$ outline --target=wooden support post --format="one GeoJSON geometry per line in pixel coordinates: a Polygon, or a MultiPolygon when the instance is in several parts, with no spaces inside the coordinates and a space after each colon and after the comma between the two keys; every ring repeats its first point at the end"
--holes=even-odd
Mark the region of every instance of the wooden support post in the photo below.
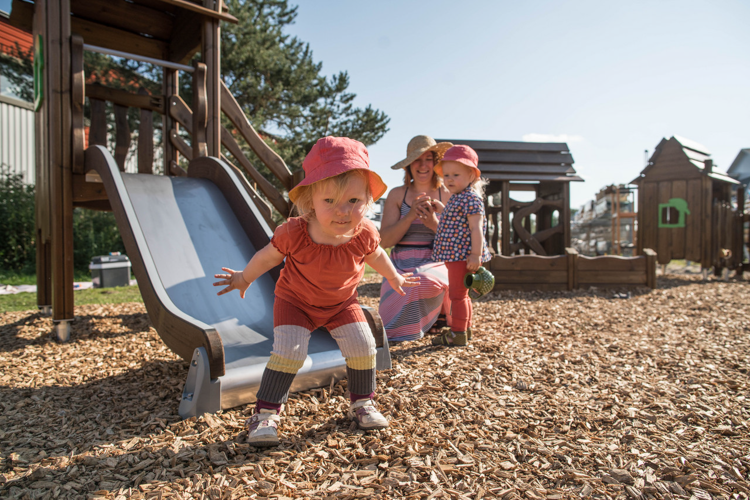
{"type": "Polygon", "coordinates": [[[220,48],[220,25],[218,19],[205,18],[202,22],[203,31],[202,42],[202,57],[206,67],[205,82],[206,110],[207,117],[206,128],[206,155],[219,158],[221,154],[221,101],[220,48]]]}
{"type": "Polygon", "coordinates": [[[570,182],[564,182],[562,189],[563,205],[562,210],[558,212],[561,219],[559,222],[562,224],[563,230],[563,245],[565,249],[571,246],[571,228],[570,226],[571,222],[570,199],[570,182]]]}
{"type": "MultiPolygon", "coordinates": [[[[153,174],[153,169],[154,148],[153,145],[153,111],[145,109],[140,109],[140,118],[138,138],[138,173],[143,174],[153,174]]],[[[142,87],[138,91],[139,95],[148,95],[148,91],[142,87]]]]}
{"type": "Polygon", "coordinates": [[[713,257],[712,253],[713,241],[712,242],[713,232],[712,224],[713,218],[713,204],[712,179],[705,174],[702,178],[702,196],[701,196],[703,208],[701,228],[701,245],[702,249],[701,258],[701,267],[707,270],[713,265],[713,257]]]}
{"type": "MultiPolygon", "coordinates": [[[[51,221],[50,192],[50,168],[48,147],[50,130],[48,126],[48,111],[47,107],[49,95],[48,89],[49,81],[45,78],[49,69],[43,67],[42,76],[44,94],[41,108],[35,112],[35,156],[36,184],[35,188],[36,262],[37,306],[46,314],[51,313],[52,303],[52,280],[51,221]]],[[[36,51],[45,53],[48,49],[47,24],[47,0],[39,0],[34,4],[33,25],[34,42],[36,51]],[[36,46],[41,42],[41,46],[36,46]]]]}
{"type": "Polygon", "coordinates": [[[579,253],[573,248],[568,247],[564,250],[567,257],[567,271],[568,275],[567,288],[569,291],[578,288],[578,269],[577,269],[579,253]]]}
{"type": "Polygon", "coordinates": [[[206,64],[194,62],[195,68],[192,85],[193,95],[192,112],[193,110],[192,140],[193,158],[208,155],[206,141],[207,108],[206,99],[206,64]]]}
{"type": "Polygon", "coordinates": [[[83,60],[83,38],[77,34],[73,34],[71,38],[71,88],[72,100],[71,104],[72,108],[72,171],[76,174],[84,174],[84,156],[85,142],[84,119],[85,89],[85,84],[83,60]]]}
{"type": "Polygon", "coordinates": [[[179,95],[179,74],[177,70],[167,68],[163,68],[163,81],[162,92],[164,96],[166,111],[162,116],[163,163],[164,175],[172,175],[172,162],[179,164],[179,153],[173,145],[170,139],[170,132],[174,129],[177,133],[179,130],[179,125],[171,116],[169,112],[169,108],[172,96],[179,95]]]}
{"type": "Polygon", "coordinates": [[[647,248],[643,250],[643,254],[646,258],[646,286],[652,289],[656,289],[656,274],[657,256],[655,251],[647,248]]]}
{"type": "Polygon", "coordinates": [[[501,230],[502,234],[501,239],[501,255],[506,256],[510,256],[510,229],[511,225],[510,220],[510,185],[509,181],[502,181],[501,197],[501,209],[502,213],[501,220],[501,230]]]}
{"type": "Polygon", "coordinates": [[[737,226],[735,230],[737,235],[738,241],[736,248],[739,253],[737,256],[737,269],[736,273],[738,278],[742,277],[744,269],[744,249],[745,245],[744,228],[745,213],[744,209],[745,201],[745,194],[746,186],[741,183],[737,190],[737,226]]]}
{"type": "Polygon", "coordinates": [[[127,107],[115,104],[114,106],[115,122],[115,153],[114,157],[119,167],[120,171],[125,171],[125,163],[131,140],[131,136],[128,121],[128,109],[127,107]]]}
{"type": "Polygon", "coordinates": [[[53,316],[60,340],[67,340],[69,333],[69,322],[74,319],[73,260],[72,143],[71,138],[71,59],[70,0],[46,1],[46,20],[47,24],[46,49],[44,53],[45,71],[44,101],[47,112],[47,122],[49,146],[48,153],[48,166],[50,173],[50,193],[51,239],[52,300],[53,316]]]}
{"type": "Polygon", "coordinates": [[[96,145],[107,147],[107,134],[106,111],[106,105],[104,101],[90,98],[91,115],[91,119],[89,135],[89,146],[96,145]]]}

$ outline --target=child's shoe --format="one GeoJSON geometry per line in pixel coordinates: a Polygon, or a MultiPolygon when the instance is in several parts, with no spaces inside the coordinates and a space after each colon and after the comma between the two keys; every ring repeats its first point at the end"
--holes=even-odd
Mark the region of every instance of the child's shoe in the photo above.
{"type": "Polygon", "coordinates": [[[470,333],[462,332],[445,331],[440,335],[432,339],[432,345],[459,346],[464,346],[468,345],[470,333]]]}
{"type": "Polygon", "coordinates": [[[373,399],[363,399],[352,403],[348,412],[350,418],[357,422],[359,428],[365,430],[385,429],[390,425],[387,420],[376,408],[373,399]]]}
{"type": "Polygon", "coordinates": [[[279,445],[279,440],[277,430],[278,425],[280,421],[280,417],[275,410],[266,409],[262,409],[244,422],[248,430],[248,434],[247,443],[252,446],[261,447],[270,447],[279,445]]]}

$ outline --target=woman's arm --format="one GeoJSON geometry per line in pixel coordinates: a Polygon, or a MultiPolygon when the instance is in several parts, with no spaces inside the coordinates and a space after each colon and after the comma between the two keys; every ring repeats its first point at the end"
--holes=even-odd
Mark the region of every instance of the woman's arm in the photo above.
{"type": "Polygon", "coordinates": [[[473,214],[467,216],[469,226],[471,235],[471,252],[467,258],[467,269],[472,272],[477,271],[481,264],[481,258],[484,240],[483,241],[482,226],[483,214],[473,214]]]}
{"type": "Polygon", "coordinates": [[[417,286],[420,280],[419,276],[412,276],[412,272],[401,275],[396,270],[386,252],[381,248],[377,248],[375,251],[365,257],[365,262],[377,272],[387,279],[393,289],[402,296],[406,294],[401,287],[410,287],[417,286]]]}
{"type": "Polygon", "coordinates": [[[224,280],[223,281],[214,282],[214,286],[227,286],[216,295],[223,295],[235,289],[239,290],[241,298],[244,299],[246,291],[253,282],[263,274],[277,266],[283,262],[284,255],[277,250],[273,245],[269,243],[254,255],[243,271],[237,271],[223,267],[221,269],[230,274],[216,274],[215,278],[224,280]]]}
{"type": "Polygon", "coordinates": [[[411,211],[404,218],[400,218],[400,202],[403,198],[405,187],[394,188],[390,193],[385,201],[380,227],[381,247],[386,248],[391,247],[400,242],[411,224],[417,217],[417,213],[413,206],[411,211]]]}

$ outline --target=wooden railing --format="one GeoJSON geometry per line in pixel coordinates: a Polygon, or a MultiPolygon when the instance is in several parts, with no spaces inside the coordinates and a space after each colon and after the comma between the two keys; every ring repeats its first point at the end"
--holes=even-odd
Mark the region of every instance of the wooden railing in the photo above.
{"type": "MultiPolygon", "coordinates": [[[[509,210],[513,216],[510,228],[507,232],[509,239],[509,251],[510,255],[518,254],[522,249],[526,252],[532,251],[537,255],[546,256],[547,252],[542,244],[553,235],[564,233],[564,228],[558,216],[558,225],[545,228],[532,233],[532,223],[531,216],[535,215],[539,220],[541,210],[544,209],[549,212],[556,209],[561,215],[564,207],[564,200],[550,200],[539,198],[530,202],[523,202],[509,199],[509,210]]],[[[487,206],[485,208],[488,219],[493,223],[488,226],[485,236],[486,240],[497,255],[501,255],[500,243],[502,230],[502,223],[498,220],[502,210],[501,206],[487,206]]],[[[541,226],[538,219],[537,227],[541,226]]]]}
{"type": "Polygon", "coordinates": [[[643,256],[633,257],[606,256],[592,257],[580,256],[576,250],[567,247],[566,255],[554,256],[545,256],[525,255],[508,257],[495,255],[488,266],[496,278],[495,290],[569,290],[592,287],[623,287],[644,286],[652,289],[656,287],[656,252],[645,248],[643,256]]]}

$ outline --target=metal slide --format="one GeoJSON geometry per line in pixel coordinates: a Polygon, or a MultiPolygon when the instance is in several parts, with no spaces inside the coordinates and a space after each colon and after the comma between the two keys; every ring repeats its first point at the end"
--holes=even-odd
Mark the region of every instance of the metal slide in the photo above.
{"type": "MultiPolygon", "coordinates": [[[[248,290],[244,300],[235,292],[218,297],[213,276],[224,266],[241,270],[258,249],[269,243],[272,232],[251,200],[243,183],[247,182],[233,167],[216,158],[204,157],[191,161],[187,177],[121,173],[109,151],[98,145],[86,150],[86,171],[95,170],[103,182],[151,320],[164,342],[183,358],[191,360],[179,412],[183,418],[232,407],[253,401],[272,348],[274,288],[279,269],[261,276],[248,290]]],[[[308,356],[292,387],[292,391],[324,386],[345,376],[345,363],[336,343],[324,329],[312,333],[308,356]]],[[[391,368],[387,341],[378,341],[378,369],[391,368]]],[[[365,308],[371,326],[377,327],[378,318],[365,308]]]]}

